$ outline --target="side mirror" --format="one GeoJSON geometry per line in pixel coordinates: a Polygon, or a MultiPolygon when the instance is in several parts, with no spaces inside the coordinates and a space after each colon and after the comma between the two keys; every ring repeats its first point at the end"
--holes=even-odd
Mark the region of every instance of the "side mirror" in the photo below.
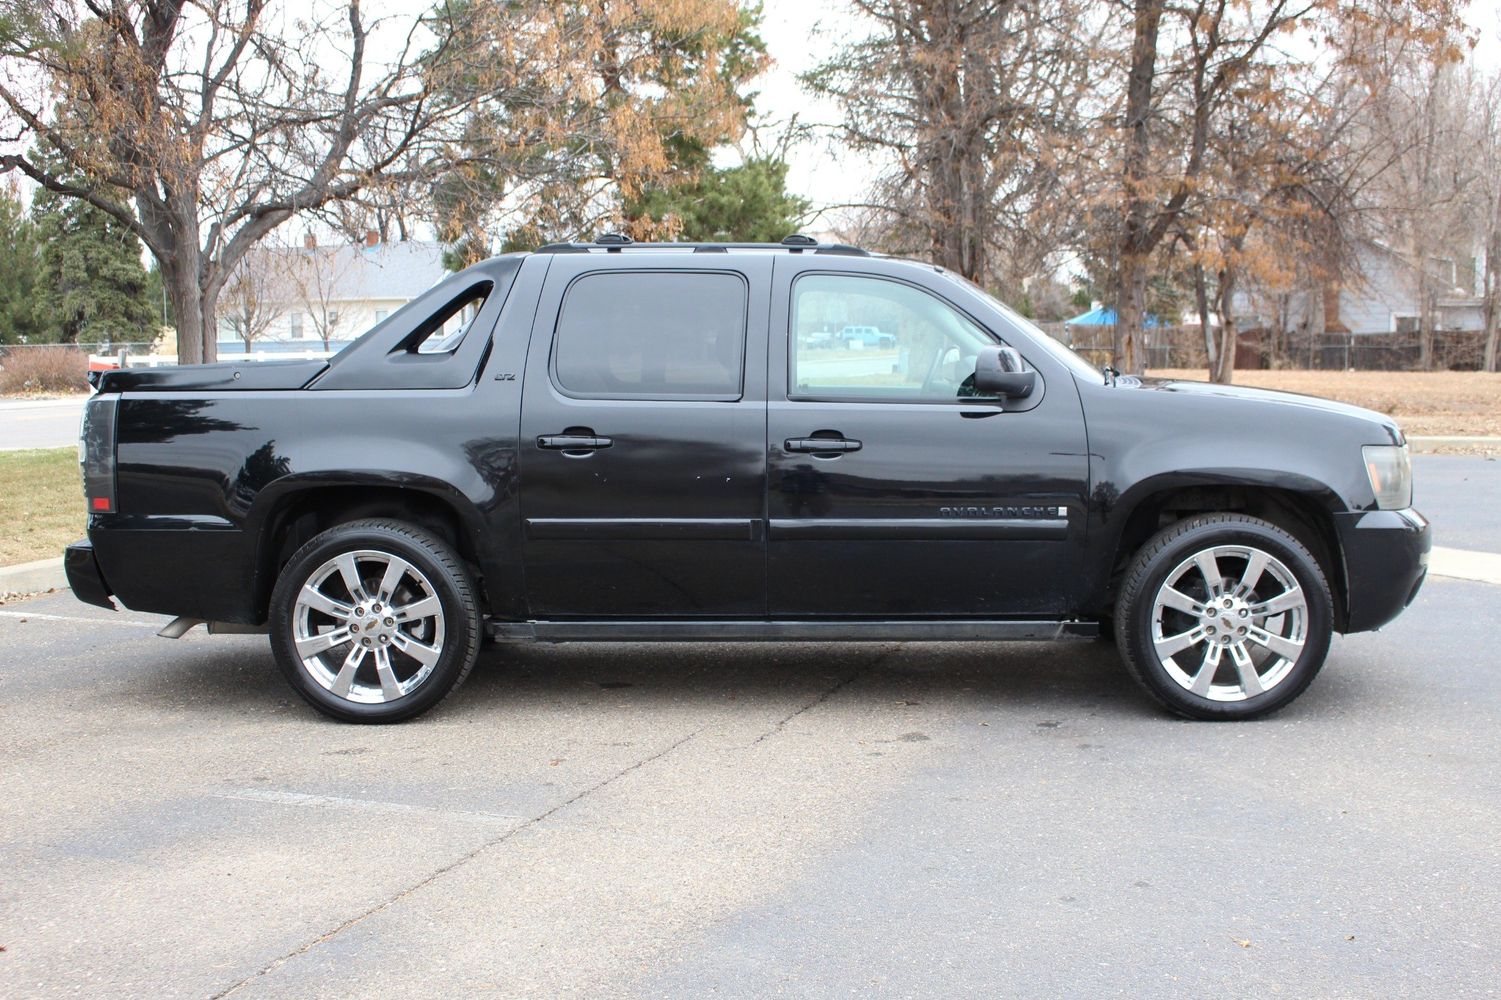
{"type": "Polygon", "coordinates": [[[976,359],[974,387],[978,394],[997,396],[1010,399],[1018,399],[1028,397],[1035,387],[1037,376],[1035,371],[1026,370],[1023,361],[1015,349],[1005,346],[983,347],[976,359]]]}

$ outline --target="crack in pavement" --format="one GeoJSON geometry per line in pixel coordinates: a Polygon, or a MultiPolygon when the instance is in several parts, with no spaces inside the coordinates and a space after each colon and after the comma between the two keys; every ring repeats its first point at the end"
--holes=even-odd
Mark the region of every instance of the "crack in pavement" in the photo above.
{"type": "Polygon", "coordinates": [[[902,644],[898,643],[857,666],[849,675],[839,680],[811,700],[777,722],[769,729],[757,737],[749,746],[754,746],[779,733],[794,719],[826,702],[832,696],[856,680],[861,674],[878,665],[891,656],[900,651],[902,644]]]}
{"type": "MultiPolygon", "coordinates": [[[[211,995],[210,1000],[222,1000],[371,917],[387,909],[486,852],[633,772],[667,756],[696,737],[704,730],[700,727],[667,747],[611,775],[556,805],[489,840],[384,900],[269,963],[256,972],[211,995]]],[[[749,745],[755,746],[780,733],[794,719],[826,702],[832,696],[852,683],[863,673],[876,666],[900,650],[903,644],[898,643],[860,664],[851,672],[775,723],[749,745]]]]}
{"type": "Polygon", "coordinates": [[[447,874],[461,867],[491,848],[495,847],[631,773],[668,755],[699,735],[702,726],[656,753],[644,758],[609,776],[558,804],[493,838],[396,893],[387,899],[346,920],[330,930],[272,961],[256,972],[211,995],[210,1000],[220,1000],[237,992],[246,986],[284,966],[289,962],[403,900],[447,874]]]}

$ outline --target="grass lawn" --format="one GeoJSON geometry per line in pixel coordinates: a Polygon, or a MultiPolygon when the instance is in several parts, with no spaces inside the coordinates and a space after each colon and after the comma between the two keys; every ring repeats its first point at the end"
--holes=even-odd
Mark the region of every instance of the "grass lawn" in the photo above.
{"type": "MultiPolygon", "coordinates": [[[[1236,384],[1314,395],[1357,405],[1393,416],[1409,436],[1501,436],[1501,373],[1262,370],[1237,371],[1233,377],[1236,384]]],[[[1208,380],[1203,369],[1183,370],[1152,369],[1148,374],[1155,377],[1208,380]]]]}
{"type": "Polygon", "coordinates": [[[62,556],[63,546],[84,536],[86,516],[76,447],[0,452],[0,566],[62,556]]]}

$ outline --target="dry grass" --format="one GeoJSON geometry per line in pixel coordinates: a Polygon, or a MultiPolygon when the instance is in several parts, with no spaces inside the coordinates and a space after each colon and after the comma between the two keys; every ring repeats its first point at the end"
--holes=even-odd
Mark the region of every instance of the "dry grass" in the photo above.
{"type": "Polygon", "coordinates": [[[0,360],[0,394],[33,396],[87,391],[88,355],[76,347],[48,346],[10,349],[0,360]]]}
{"type": "Polygon", "coordinates": [[[61,556],[64,546],[83,537],[86,516],[76,447],[0,452],[0,567],[61,556]]]}
{"type": "MultiPolygon", "coordinates": [[[[1409,436],[1501,436],[1501,373],[1261,370],[1237,371],[1234,380],[1237,384],[1314,395],[1357,405],[1393,416],[1409,436]]],[[[1206,380],[1204,370],[1162,370],[1148,372],[1154,377],[1206,380]]]]}

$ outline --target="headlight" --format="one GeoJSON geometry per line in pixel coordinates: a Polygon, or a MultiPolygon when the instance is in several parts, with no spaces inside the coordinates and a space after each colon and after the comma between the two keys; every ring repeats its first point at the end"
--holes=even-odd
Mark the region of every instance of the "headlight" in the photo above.
{"type": "Polygon", "coordinates": [[[1369,445],[1362,448],[1366,469],[1379,509],[1402,509],[1412,506],[1412,482],[1409,450],[1406,445],[1398,446],[1391,445],[1379,446],[1369,445]]]}

